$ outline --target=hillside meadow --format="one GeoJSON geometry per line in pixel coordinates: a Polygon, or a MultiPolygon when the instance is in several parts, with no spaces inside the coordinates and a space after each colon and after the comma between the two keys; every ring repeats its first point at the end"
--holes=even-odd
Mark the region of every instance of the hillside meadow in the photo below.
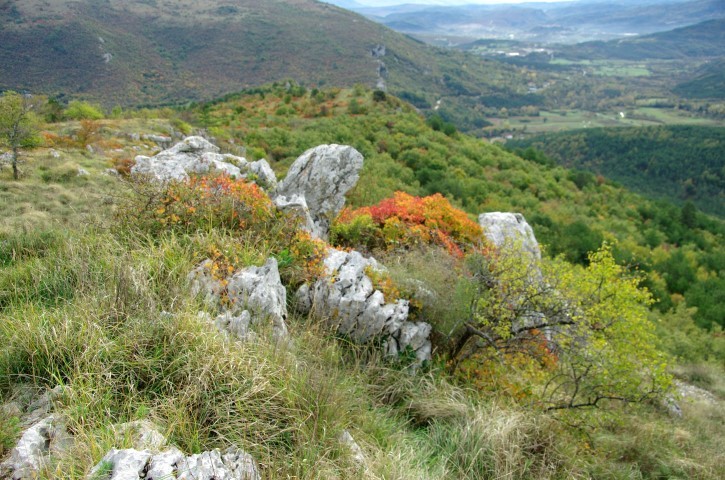
{"type": "MultiPolygon", "coordinates": [[[[264,478],[718,478],[723,476],[723,361],[725,355],[720,302],[711,286],[721,282],[723,222],[696,211],[685,217],[680,207],[643,199],[604,179],[571,171],[535,157],[527,160],[459,132],[441,119],[426,122],[411,106],[394,97],[362,88],[317,90],[279,83],[182,110],[115,111],[115,118],[54,121],[43,125],[43,145],[26,153],[19,182],[6,167],[0,171],[0,393],[3,403],[20,400],[23,391],[64,387],[53,405],[67,418],[76,440],[73,448],[40,474],[44,478],[84,478],[110,447],[121,447],[109,425],[136,419],[152,420],[181,450],[190,453],[237,444],[257,458],[264,478]],[[179,221],[145,203],[154,187],[127,179],[133,156],[159,150],[144,134],[179,136],[203,132],[225,151],[251,159],[267,158],[280,178],[303,150],[322,143],[350,144],[366,156],[361,178],[348,199],[347,217],[337,220],[337,242],[369,250],[390,267],[390,277],[376,280],[390,295],[406,293],[405,276],[426,280],[446,300],[442,308],[421,311],[439,330],[467,312],[466,268],[446,249],[416,240],[400,248],[385,242],[373,225],[357,231],[346,222],[379,212],[388,198],[417,198],[443,193],[435,205],[462,225],[487,211],[517,211],[527,216],[545,250],[544,265],[585,278],[602,259],[588,254],[609,243],[613,280],[638,278],[627,273],[637,269],[642,280],[627,284],[637,291],[647,285],[657,300],[650,311],[628,304],[652,330],[640,334],[669,366],[666,374],[708,390],[715,398],[681,397],[682,418],[671,417],[660,400],[605,403],[596,409],[547,411],[540,395],[540,376],[553,366],[524,362],[493,370],[485,360],[468,368],[452,369],[445,340],[439,337],[433,361],[411,375],[405,355],[393,360],[326,331],[316,319],[294,314],[289,319],[291,348],[282,350],[261,331],[258,341],[241,343],[224,338],[199,312],[214,313],[190,293],[185,276],[197,263],[218,254],[233,267],[260,265],[271,255],[277,257],[284,280],[292,285],[305,275],[312,257],[292,242],[284,216],[238,228],[216,224],[196,210],[174,211],[179,221]],[[365,453],[362,467],[338,441],[342,430],[349,431],[365,453]],[[698,297],[682,296],[678,282],[684,279],[703,292],[699,312],[692,308],[698,297]],[[166,219],[167,228],[151,228],[144,218],[166,219]]],[[[0,456],[6,455],[20,435],[19,415],[0,419],[0,456]]]]}

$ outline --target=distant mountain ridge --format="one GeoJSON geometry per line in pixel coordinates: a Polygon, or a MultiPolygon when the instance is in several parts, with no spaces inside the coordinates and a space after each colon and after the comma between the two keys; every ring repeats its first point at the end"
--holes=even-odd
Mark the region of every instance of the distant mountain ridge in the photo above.
{"type": "Polygon", "coordinates": [[[626,60],[653,59],[679,59],[688,57],[713,58],[725,55],[725,18],[711,20],[694,25],[663,32],[621,40],[614,40],[606,42],[587,42],[575,45],[562,47],[560,54],[566,58],[575,59],[622,59],[626,60]]]}
{"type": "Polygon", "coordinates": [[[446,35],[472,38],[505,38],[534,41],[574,43],[590,40],[603,40],[637,34],[641,35],[670,30],[714,19],[725,17],[725,4],[720,0],[660,0],[629,2],[613,1],[590,1],[480,5],[438,6],[405,4],[399,6],[354,8],[358,12],[399,31],[423,35],[446,35]]]}
{"type": "Polygon", "coordinates": [[[435,49],[340,8],[312,0],[208,0],[197,2],[182,0],[147,0],[52,2],[42,0],[0,1],[0,89],[24,89],[52,94],[65,93],[85,96],[108,105],[164,104],[208,99],[256,85],[290,78],[308,85],[349,86],[360,83],[370,86],[385,83],[392,92],[416,101],[420,108],[429,107],[442,98],[447,98],[446,105],[453,105],[460,96],[476,96],[492,92],[508,94],[526,93],[526,81],[515,68],[456,52],[435,49]]]}

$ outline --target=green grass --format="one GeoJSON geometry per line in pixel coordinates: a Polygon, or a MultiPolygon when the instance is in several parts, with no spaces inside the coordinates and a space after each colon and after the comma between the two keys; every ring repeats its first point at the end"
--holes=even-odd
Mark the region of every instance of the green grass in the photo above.
{"type": "Polygon", "coordinates": [[[570,66],[579,66],[584,67],[594,75],[624,77],[639,77],[651,75],[651,71],[644,62],[632,62],[616,60],[582,60],[578,61],[561,58],[557,58],[548,62],[553,65],[570,66]]]}
{"type": "MultiPolygon", "coordinates": [[[[440,361],[415,375],[380,357],[373,348],[356,347],[330,334],[312,319],[291,315],[288,321],[292,342],[288,350],[268,341],[263,325],[257,342],[240,343],[221,336],[202,313],[216,314],[189,293],[185,275],[215,247],[238,252],[246,263],[259,263],[275,250],[278,239],[210,230],[182,235],[167,230],[154,237],[120,226],[114,214],[129,193],[117,179],[102,174],[115,157],[148,152],[124,135],[144,128],[163,133],[166,123],[131,119],[105,122],[95,147],[119,143],[123,154],[108,146],[103,153],[89,154],[81,146],[63,148],[61,159],[53,159],[44,148],[30,153],[20,182],[3,177],[0,219],[0,403],[11,401],[27,384],[42,390],[62,384],[64,393],[54,402],[56,410],[67,417],[76,439],[75,446],[39,477],[81,479],[112,448],[130,447],[128,438],[116,439],[109,428],[114,423],[143,419],[154,421],[170,441],[189,454],[237,443],[260,462],[264,479],[367,478],[371,479],[606,478],[719,478],[723,475],[722,409],[686,404],[684,420],[672,421],[655,406],[622,407],[581,431],[531,406],[493,392],[483,395],[466,383],[453,381],[440,361]],[[368,466],[361,470],[337,439],[347,429],[364,450],[368,466]],[[45,173],[67,170],[68,163],[85,168],[92,174],[85,178],[45,173]]],[[[455,282],[453,270],[433,253],[420,258],[390,255],[391,275],[401,277],[412,272],[445,288],[455,282]]],[[[515,158],[498,149],[488,147],[481,161],[508,179],[515,171],[515,158]]],[[[6,454],[21,432],[15,419],[0,417],[0,456],[6,454]]],[[[690,369],[685,378],[719,392],[718,368],[700,372],[690,369]]],[[[454,289],[433,314],[451,320],[461,314],[453,307],[460,293],[454,289]]],[[[358,204],[382,193],[362,190],[367,184],[388,190],[369,174],[352,196],[358,204]]],[[[51,126],[55,133],[76,131],[76,123],[51,126]]],[[[400,128],[411,128],[398,111],[400,128]]],[[[440,142],[463,142],[441,135],[440,142]]]]}
{"type": "Polygon", "coordinates": [[[539,116],[518,116],[507,118],[494,118],[488,119],[494,124],[494,128],[501,128],[509,130],[517,135],[559,132],[586,128],[631,126],[635,127],[661,125],[686,125],[723,126],[723,120],[711,119],[691,116],[686,113],[673,109],[646,107],[638,107],[634,109],[622,109],[626,116],[622,117],[618,111],[604,112],[594,112],[578,110],[554,111],[541,111],[539,116]]]}

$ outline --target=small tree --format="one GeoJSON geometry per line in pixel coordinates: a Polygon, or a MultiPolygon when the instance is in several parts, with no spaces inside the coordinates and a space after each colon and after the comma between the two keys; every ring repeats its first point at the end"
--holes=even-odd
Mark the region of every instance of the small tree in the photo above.
{"type": "Polygon", "coordinates": [[[35,105],[30,96],[10,91],[4,93],[0,99],[0,145],[11,150],[11,162],[14,180],[19,179],[19,151],[24,148],[30,148],[36,146],[40,143],[38,136],[38,120],[33,110],[35,105]]]}
{"type": "Polygon", "coordinates": [[[479,259],[477,275],[480,288],[472,304],[471,313],[463,334],[454,349],[452,367],[456,369],[462,368],[469,378],[471,372],[486,371],[479,366],[491,362],[505,366],[500,372],[512,372],[518,369],[529,384],[528,390],[537,397],[546,410],[594,408],[610,401],[639,402],[651,396],[661,395],[669,388],[670,380],[665,368],[664,357],[657,349],[652,325],[648,319],[648,306],[651,302],[651,294],[638,286],[640,279],[616,263],[608,246],[589,255],[589,266],[583,267],[569,264],[560,258],[539,263],[513,250],[499,252],[490,259],[479,259]]]}

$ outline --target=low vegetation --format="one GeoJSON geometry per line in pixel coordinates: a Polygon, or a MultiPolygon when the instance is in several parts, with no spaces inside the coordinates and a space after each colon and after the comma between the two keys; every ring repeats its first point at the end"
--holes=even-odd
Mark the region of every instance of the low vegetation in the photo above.
{"type": "MultiPolygon", "coordinates": [[[[295,91],[277,85],[178,113],[184,120],[138,118],[45,124],[43,137],[54,144],[30,151],[19,182],[2,170],[0,216],[0,399],[15,400],[20,389],[64,386],[55,408],[68,417],[77,444],[41,476],[82,479],[115,443],[109,424],[138,419],[152,419],[181,450],[192,453],[235,443],[258,459],[265,478],[718,478],[723,475],[722,388],[723,337],[714,323],[710,331],[695,326],[689,300],[670,293],[664,270],[640,268],[644,281],[630,268],[634,263],[697,267],[696,283],[713,279],[723,234],[720,222],[696,211],[691,243],[664,246],[666,232],[654,218],[667,208],[639,198],[605,181],[581,179],[563,168],[529,161],[459,133],[434,130],[406,104],[391,96],[375,101],[370,91],[295,91]],[[174,133],[172,124],[204,127],[227,150],[254,158],[267,157],[281,174],[297,154],[318,143],[349,143],[365,154],[366,164],[347,211],[334,223],[332,240],[339,246],[368,250],[389,267],[388,277],[375,279],[392,293],[412,299],[413,315],[434,325],[435,359],[412,376],[405,355],[393,360],[382,358],[374,347],[355,346],[331,334],[311,318],[289,318],[291,349],[279,349],[262,330],[258,341],[243,343],[226,340],[200,312],[215,313],[187,291],[186,274],[202,260],[210,257],[221,271],[259,264],[275,255],[285,283],[291,287],[317,276],[322,245],[304,236],[293,235],[294,221],[274,211],[256,185],[223,177],[194,178],[187,183],[158,186],[122,179],[132,155],[153,150],[134,133],[174,133]],[[544,259],[541,273],[549,283],[521,284],[531,263],[491,253],[469,215],[494,209],[523,211],[553,250],[560,241],[577,254],[544,259]],[[562,309],[564,301],[583,330],[572,331],[565,316],[560,326],[568,340],[557,348],[532,326],[513,339],[507,333],[528,307],[562,309]],[[670,418],[661,402],[672,376],[713,391],[717,404],[682,400],[683,419],[670,418]],[[347,429],[364,450],[366,466],[359,466],[337,439],[347,429]],[[601,241],[578,246],[579,236],[564,233],[577,219],[601,241]],[[651,298],[641,284],[662,288],[659,310],[646,308],[651,298]],[[648,258],[647,231],[661,240],[648,258]],[[519,291],[524,299],[518,310],[507,296],[519,291]],[[486,335],[472,336],[461,342],[469,326],[486,335]],[[557,288],[563,297],[531,288],[557,288]],[[357,100],[356,114],[348,111],[352,98],[357,100]],[[434,300],[415,285],[422,281],[434,300]],[[666,299],[678,306],[672,309],[661,307],[666,299]],[[584,340],[596,349],[577,349],[584,340]]],[[[20,432],[15,418],[0,420],[0,455],[12,446],[20,432]]]]}

